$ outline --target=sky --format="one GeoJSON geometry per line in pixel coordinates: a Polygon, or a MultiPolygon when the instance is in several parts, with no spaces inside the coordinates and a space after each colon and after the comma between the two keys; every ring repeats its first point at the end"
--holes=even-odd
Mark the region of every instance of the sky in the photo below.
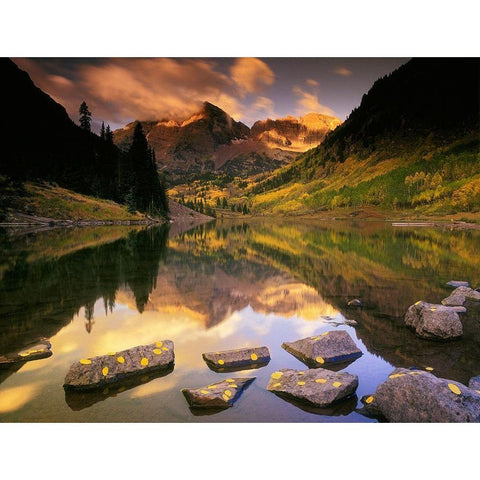
{"type": "Polygon", "coordinates": [[[409,60],[405,58],[119,58],[13,58],[14,62],[29,74],[36,85],[65,107],[72,120],[78,123],[78,107],[85,100],[92,114],[95,131],[103,121],[114,129],[121,128],[131,121],[173,119],[181,121],[196,113],[205,100],[222,108],[236,120],[251,126],[255,121],[270,118],[280,118],[290,115],[298,117],[313,112],[336,116],[344,120],[353,109],[359,105],[363,94],[367,93],[375,80],[391,72],[409,60]]]}

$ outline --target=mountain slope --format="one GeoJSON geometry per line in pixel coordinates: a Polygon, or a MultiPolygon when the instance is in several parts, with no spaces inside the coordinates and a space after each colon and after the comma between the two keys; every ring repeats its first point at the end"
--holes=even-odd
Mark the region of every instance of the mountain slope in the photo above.
{"type": "Polygon", "coordinates": [[[471,210],[480,204],[479,111],[479,59],[413,59],[388,76],[378,80],[343,124],[327,135],[322,144],[300,156],[296,161],[253,186],[250,191],[253,209],[258,212],[305,213],[341,207],[357,207],[367,205],[377,205],[387,208],[414,208],[424,211],[450,212],[471,210]]]}
{"type": "MultiPolygon", "coordinates": [[[[148,142],[155,150],[156,158],[160,168],[168,174],[175,183],[186,181],[195,176],[207,173],[220,172],[235,176],[243,176],[272,171],[291,162],[298,153],[320,143],[328,132],[342,122],[338,119],[320,114],[309,114],[299,119],[288,117],[284,119],[256,122],[251,131],[246,125],[232,119],[227,113],[206,101],[201,110],[185,120],[180,122],[170,119],[156,121],[140,122],[147,136],[148,142]]],[[[139,122],[134,122],[114,132],[114,141],[121,148],[127,148],[131,141],[133,128],[139,122]]]]}

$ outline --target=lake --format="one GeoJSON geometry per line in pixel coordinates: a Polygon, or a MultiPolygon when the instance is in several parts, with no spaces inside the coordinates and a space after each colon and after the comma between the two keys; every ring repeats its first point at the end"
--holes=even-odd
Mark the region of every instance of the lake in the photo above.
{"type": "Polygon", "coordinates": [[[43,336],[51,340],[53,357],[0,369],[0,422],[376,422],[358,413],[361,396],[372,393],[395,367],[432,367],[436,375],[466,383],[470,377],[480,374],[480,315],[473,311],[462,317],[465,333],[461,340],[444,344],[419,339],[403,325],[403,316],[408,306],[419,300],[437,303],[452,291],[445,283],[450,280],[467,280],[475,287],[480,285],[480,232],[425,228],[396,229],[383,222],[313,222],[288,220],[278,221],[255,219],[247,221],[216,221],[184,231],[169,231],[169,227],[105,227],[46,231],[20,235],[4,230],[0,232],[0,356],[43,336]],[[305,365],[281,348],[282,343],[337,329],[347,330],[364,355],[342,369],[359,376],[358,395],[328,409],[318,409],[282,399],[265,389],[271,373],[280,368],[307,369],[305,365]],[[136,384],[90,393],[64,392],[63,382],[70,365],[82,358],[104,354],[168,338],[175,343],[175,370],[163,376],[142,377],[136,384]],[[180,389],[201,387],[228,377],[256,376],[255,380],[231,409],[202,415],[190,410],[180,389]],[[225,374],[212,372],[202,360],[202,352],[266,345],[270,351],[272,361],[262,368],[225,374]],[[349,308],[346,303],[356,297],[365,305],[362,309],[349,308]],[[355,326],[344,323],[355,319],[355,326]]]}

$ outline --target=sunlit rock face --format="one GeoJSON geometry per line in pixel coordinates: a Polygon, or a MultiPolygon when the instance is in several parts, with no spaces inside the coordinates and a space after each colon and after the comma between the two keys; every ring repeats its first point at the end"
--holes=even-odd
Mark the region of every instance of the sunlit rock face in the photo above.
{"type": "MultiPolygon", "coordinates": [[[[241,122],[236,122],[232,117],[219,108],[205,101],[201,110],[187,119],[178,122],[174,120],[150,121],[144,121],[140,122],[149,143],[155,150],[156,159],[159,165],[174,175],[181,175],[211,171],[215,170],[215,163],[212,157],[216,150],[222,145],[230,145],[235,140],[247,139],[251,130],[241,122]]],[[[114,140],[117,145],[123,148],[128,148],[132,140],[135,122],[123,128],[114,132],[114,140]]]]}
{"type": "MultiPolygon", "coordinates": [[[[291,116],[276,120],[257,121],[251,129],[242,123],[235,121],[228,113],[205,101],[201,110],[190,117],[179,121],[171,119],[140,122],[150,145],[155,149],[156,158],[160,168],[168,173],[174,178],[184,178],[190,175],[216,171],[228,173],[233,175],[254,174],[272,170],[292,161],[298,152],[302,152],[321,143],[327,133],[337,127],[342,122],[338,118],[315,113],[310,113],[303,117],[296,118],[291,116]]],[[[114,132],[114,142],[125,150],[131,143],[136,122],[133,122],[114,132]]]]}
{"type": "Polygon", "coordinates": [[[277,147],[300,152],[303,152],[320,144],[325,137],[327,133],[334,129],[343,122],[336,117],[315,113],[310,113],[302,117],[297,118],[290,116],[274,120],[269,119],[262,121],[257,121],[253,126],[251,132],[252,137],[273,148],[277,147]]]}

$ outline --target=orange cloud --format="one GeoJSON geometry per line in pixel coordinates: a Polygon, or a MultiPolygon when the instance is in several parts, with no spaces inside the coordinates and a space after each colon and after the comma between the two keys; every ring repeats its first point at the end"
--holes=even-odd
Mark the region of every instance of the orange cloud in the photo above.
{"type": "Polygon", "coordinates": [[[307,113],[319,113],[327,115],[335,116],[334,111],[328,107],[320,103],[318,98],[318,94],[314,92],[312,93],[307,91],[299,86],[293,86],[293,93],[298,97],[297,104],[297,113],[300,115],[304,115],[307,113]]]}
{"type": "Polygon", "coordinates": [[[203,101],[208,101],[225,110],[236,119],[243,115],[243,107],[236,99],[237,85],[226,75],[216,70],[216,62],[200,59],[180,59],[158,58],[147,59],[133,58],[111,58],[95,64],[80,64],[74,73],[75,83],[63,76],[46,74],[34,60],[24,59],[14,59],[20,68],[27,70],[40,88],[48,93],[55,92],[54,99],[66,107],[73,120],[77,120],[79,106],[82,100],[86,101],[95,118],[121,124],[125,124],[133,119],[146,120],[169,118],[183,120],[197,111],[203,101]]]}
{"type": "Polygon", "coordinates": [[[312,79],[311,80],[310,78],[306,80],[306,84],[310,86],[317,87],[319,86],[319,84],[316,80],[312,79]]]}
{"type": "Polygon", "coordinates": [[[249,93],[254,93],[261,92],[265,87],[273,84],[275,80],[275,76],[274,73],[266,63],[256,58],[238,58],[230,70],[233,81],[235,82],[242,94],[249,93]]]}
{"type": "Polygon", "coordinates": [[[334,70],[334,72],[335,74],[343,76],[350,76],[354,73],[352,71],[344,67],[340,67],[334,70]]]}

